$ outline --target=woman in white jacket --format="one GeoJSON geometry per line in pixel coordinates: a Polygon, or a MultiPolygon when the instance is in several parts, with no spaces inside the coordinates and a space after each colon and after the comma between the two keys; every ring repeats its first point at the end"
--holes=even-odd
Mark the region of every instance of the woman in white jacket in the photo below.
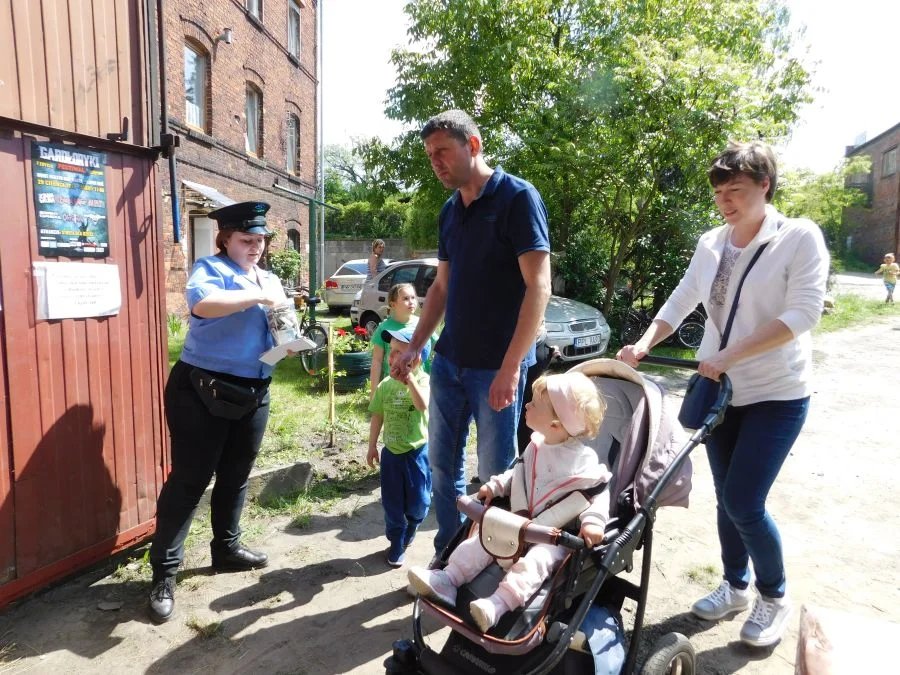
{"type": "Polygon", "coordinates": [[[623,346],[617,357],[633,367],[701,302],[707,311],[706,332],[697,354],[700,374],[715,380],[726,371],[734,386],[734,396],[722,423],[707,439],[706,446],[717,499],[717,521],[724,572],[720,587],[694,604],[691,612],[704,619],[717,620],[747,609],[751,602],[749,562],[753,564],[757,594],[750,616],[742,626],[740,640],[757,647],[778,643],[787,627],[792,605],[786,595],[786,580],[780,535],[765,505],[767,495],[802,428],[810,404],[812,357],[810,332],[821,313],[830,258],[820,228],[810,220],[786,218],[770,204],[778,179],[772,149],[762,143],[731,144],[712,164],[708,177],[715,190],[715,203],[726,224],[702,234],[686,274],[645,333],[634,345],[623,346]],[[726,348],[718,349],[738,283],[758,248],[767,245],[746,278],[726,348]]]}

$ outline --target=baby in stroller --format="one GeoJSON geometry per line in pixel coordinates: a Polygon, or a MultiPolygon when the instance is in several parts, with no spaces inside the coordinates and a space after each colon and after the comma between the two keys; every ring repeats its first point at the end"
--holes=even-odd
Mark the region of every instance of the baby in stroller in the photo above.
{"type": "MultiPolygon", "coordinates": [[[[581,372],[570,372],[540,377],[533,385],[533,398],[524,411],[526,423],[534,432],[521,465],[491,479],[479,489],[478,496],[487,505],[495,498],[509,496],[512,510],[543,524],[561,527],[578,516],[580,520],[580,535],[590,548],[602,542],[609,511],[609,492],[605,489],[611,477],[608,467],[601,463],[596,452],[581,441],[596,436],[603,418],[606,405],[591,380],[581,372]]],[[[525,604],[568,554],[563,547],[536,543],[509,568],[496,591],[490,596],[474,600],[469,607],[472,617],[482,632],[487,632],[505,613],[525,604]]],[[[482,545],[481,536],[472,535],[451,552],[444,570],[413,567],[408,574],[410,583],[419,594],[452,605],[456,602],[457,587],[471,581],[495,559],[482,545]]]]}

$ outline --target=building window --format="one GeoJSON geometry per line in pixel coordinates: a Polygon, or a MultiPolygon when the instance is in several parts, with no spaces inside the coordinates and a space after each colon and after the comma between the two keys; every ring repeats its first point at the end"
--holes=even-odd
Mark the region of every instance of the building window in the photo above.
{"type": "Polygon", "coordinates": [[[191,242],[192,264],[200,258],[216,254],[215,243],[215,222],[211,219],[204,216],[202,217],[191,217],[191,242]]]}
{"type": "Polygon", "coordinates": [[[207,85],[208,60],[207,56],[189,44],[185,44],[184,49],[185,118],[186,124],[199,129],[206,130],[207,85]]]}
{"type": "Polygon", "coordinates": [[[288,50],[290,54],[299,59],[301,54],[301,23],[300,4],[295,0],[289,0],[288,15],[288,50]]]}
{"type": "Polygon", "coordinates": [[[248,13],[252,15],[257,19],[261,19],[262,7],[262,0],[245,0],[245,6],[248,13]]]}
{"type": "Polygon", "coordinates": [[[895,147],[885,152],[882,158],[882,177],[886,177],[894,174],[897,170],[897,151],[898,149],[895,145],[895,147]]]}
{"type": "Polygon", "coordinates": [[[250,153],[259,157],[263,157],[262,130],[263,132],[262,103],[262,93],[252,85],[248,84],[246,90],[246,103],[245,110],[246,122],[245,145],[246,152],[250,153]]]}
{"type": "Polygon", "coordinates": [[[302,246],[299,232],[295,229],[290,229],[287,231],[288,247],[300,253],[301,251],[301,246],[302,246]]]}
{"type": "Polygon", "coordinates": [[[299,118],[290,112],[287,116],[286,127],[286,170],[290,173],[297,174],[300,166],[299,155],[300,124],[299,118]]]}

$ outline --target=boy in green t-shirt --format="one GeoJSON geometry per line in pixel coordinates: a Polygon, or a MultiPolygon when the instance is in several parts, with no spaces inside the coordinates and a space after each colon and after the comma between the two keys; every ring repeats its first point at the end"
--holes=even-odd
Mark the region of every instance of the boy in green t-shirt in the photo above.
{"type": "MultiPolygon", "coordinates": [[[[425,347],[405,382],[389,377],[380,381],[368,409],[372,413],[367,461],[370,468],[380,462],[382,504],[385,516],[386,535],[390,543],[387,559],[389,565],[398,567],[403,564],[405,550],[414,538],[417,528],[427,515],[431,499],[431,473],[427,458],[429,378],[420,368],[422,360],[427,359],[428,346],[425,347]],[[377,445],[382,426],[384,446],[379,455],[377,445]]],[[[408,351],[414,328],[385,331],[390,337],[389,362],[408,351]]]]}

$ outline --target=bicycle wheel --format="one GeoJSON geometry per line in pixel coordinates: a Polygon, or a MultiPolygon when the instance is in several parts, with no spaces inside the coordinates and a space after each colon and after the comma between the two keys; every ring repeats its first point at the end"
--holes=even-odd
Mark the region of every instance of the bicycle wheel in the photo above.
{"type": "Polygon", "coordinates": [[[642,316],[636,312],[630,311],[625,316],[619,335],[622,345],[632,345],[642,336],[650,322],[645,322],[642,316]]]}
{"type": "Polygon", "coordinates": [[[309,350],[305,350],[300,353],[301,364],[308,375],[315,375],[319,373],[327,367],[327,342],[328,340],[326,331],[318,325],[313,325],[306,328],[302,333],[303,337],[307,338],[316,344],[315,348],[309,350]]]}
{"type": "Polygon", "coordinates": [[[696,321],[689,320],[682,323],[677,332],[678,341],[686,348],[697,349],[701,343],[705,332],[705,328],[704,324],[696,321]]]}

